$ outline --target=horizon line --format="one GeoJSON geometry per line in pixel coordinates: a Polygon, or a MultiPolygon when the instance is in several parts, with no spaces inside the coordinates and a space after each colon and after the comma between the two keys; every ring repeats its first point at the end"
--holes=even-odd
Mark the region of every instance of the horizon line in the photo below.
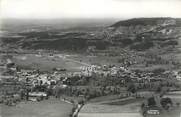
{"type": "Polygon", "coordinates": [[[149,18],[166,18],[177,19],[181,18],[181,17],[176,17],[162,16],[158,17],[160,16],[153,16],[149,17],[126,17],[128,18],[124,17],[120,18],[122,17],[112,17],[98,18],[94,17],[90,18],[86,17],[73,17],[75,18],[71,17],[69,17],[65,18],[67,17],[63,18],[15,18],[11,17],[7,18],[0,18],[0,20],[12,20],[10,19],[15,20],[85,20],[83,19],[88,20],[90,20],[88,19],[95,20],[93,19],[98,20],[104,20],[102,19],[106,20],[104,19],[111,20],[111,19],[114,20],[118,19],[122,20],[137,19],[146,18],[144,19],[149,18]]]}

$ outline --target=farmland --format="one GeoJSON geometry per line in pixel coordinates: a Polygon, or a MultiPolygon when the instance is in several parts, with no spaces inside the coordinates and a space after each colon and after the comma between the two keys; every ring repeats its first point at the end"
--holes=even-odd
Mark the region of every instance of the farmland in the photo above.
{"type": "Polygon", "coordinates": [[[1,107],[1,112],[2,110],[1,116],[4,117],[69,117],[70,111],[71,113],[72,105],[61,101],[56,99],[49,99],[51,100],[46,100],[38,103],[36,102],[22,102],[14,107],[15,106],[11,107],[3,105],[1,107]]]}
{"type": "Polygon", "coordinates": [[[65,57],[61,57],[57,55],[58,56],[46,56],[48,55],[44,56],[31,54],[27,54],[23,55],[20,55],[14,56],[13,60],[17,65],[17,66],[28,69],[38,69],[44,71],[50,71],[54,68],[68,69],[66,70],[71,71],[80,71],[81,67],[81,66],[85,66],[85,64],[84,64],[79,61],[74,61],[71,59],[69,59],[65,57]]]}

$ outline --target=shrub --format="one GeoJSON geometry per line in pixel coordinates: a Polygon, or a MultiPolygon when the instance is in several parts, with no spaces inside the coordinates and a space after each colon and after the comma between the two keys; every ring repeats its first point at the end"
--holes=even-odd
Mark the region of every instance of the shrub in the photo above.
{"type": "Polygon", "coordinates": [[[180,105],[180,103],[178,102],[176,104],[178,108],[180,105]]]}
{"type": "Polygon", "coordinates": [[[133,45],[130,46],[130,49],[133,49],[138,51],[145,50],[146,50],[154,46],[153,42],[148,42],[150,41],[147,42],[137,43],[133,45]]]}

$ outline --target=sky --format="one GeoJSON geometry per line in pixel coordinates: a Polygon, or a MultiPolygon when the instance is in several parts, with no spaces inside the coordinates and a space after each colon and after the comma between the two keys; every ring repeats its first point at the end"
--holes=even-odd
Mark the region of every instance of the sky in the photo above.
{"type": "Polygon", "coordinates": [[[41,19],[68,18],[123,18],[144,17],[181,17],[181,0],[0,0],[0,17],[3,18],[23,18],[34,19],[38,18],[41,19]]]}

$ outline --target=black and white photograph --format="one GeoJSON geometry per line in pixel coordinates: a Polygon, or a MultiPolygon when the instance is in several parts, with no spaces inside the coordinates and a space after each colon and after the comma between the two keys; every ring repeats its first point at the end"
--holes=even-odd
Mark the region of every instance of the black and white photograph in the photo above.
{"type": "Polygon", "coordinates": [[[0,117],[181,117],[181,0],[0,0],[0,117]]]}

